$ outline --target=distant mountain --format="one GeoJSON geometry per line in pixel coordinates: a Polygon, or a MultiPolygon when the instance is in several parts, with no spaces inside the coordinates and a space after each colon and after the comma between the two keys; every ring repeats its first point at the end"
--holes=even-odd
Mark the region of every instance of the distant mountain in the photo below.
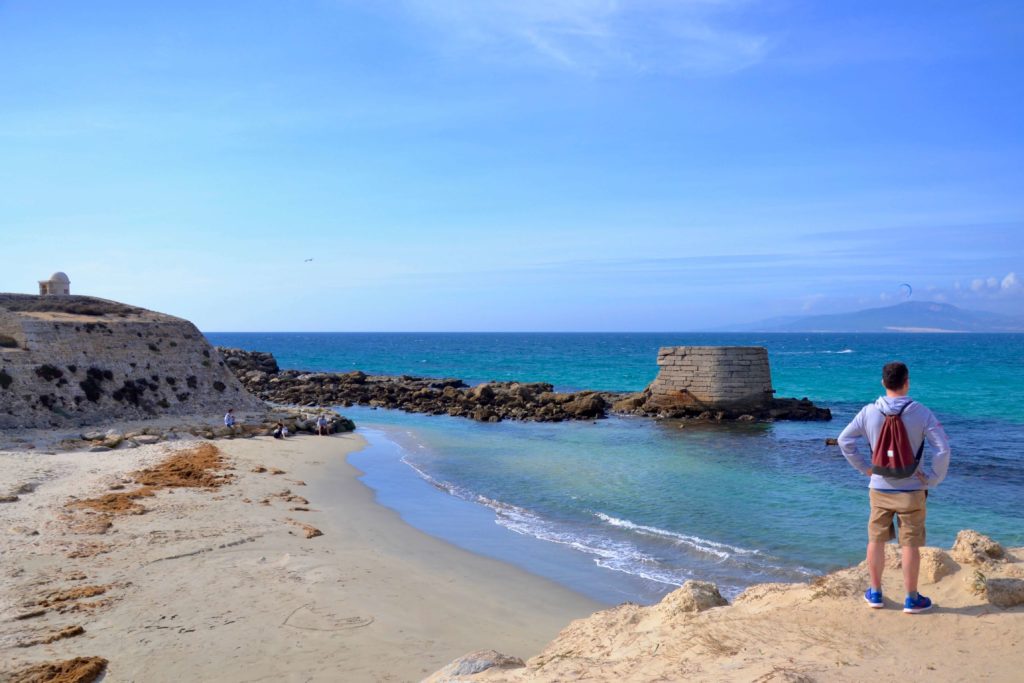
{"type": "Polygon", "coordinates": [[[931,302],[906,302],[896,305],[838,314],[775,318],[735,328],[739,331],[778,332],[965,332],[984,333],[1007,332],[1024,332],[1024,316],[1007,316],[989,312],[965,310],[950,304],[931,302]]]}

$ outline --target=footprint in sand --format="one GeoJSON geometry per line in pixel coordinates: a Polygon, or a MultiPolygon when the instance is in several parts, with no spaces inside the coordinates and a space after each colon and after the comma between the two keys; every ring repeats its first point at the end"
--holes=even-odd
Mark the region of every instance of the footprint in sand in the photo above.
{"type": "Polygon", "coordinates": [[[374,617],[354,616],[339,616],[325,608],[307,604],[295,609],[283,622],[283,626],[301,630],[324,631],[329,631],[333,632],[358,629],[368,626],[374,622],[374,617]]]}

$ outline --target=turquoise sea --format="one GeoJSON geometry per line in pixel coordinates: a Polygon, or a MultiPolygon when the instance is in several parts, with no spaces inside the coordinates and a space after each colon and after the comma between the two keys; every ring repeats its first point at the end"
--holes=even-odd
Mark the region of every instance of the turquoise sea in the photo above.
{"type": "Polygon", "coordinates": [[[1011,545],[1024,545],[1024,335],[714,334],[709,333],[579,334],[400,334],[206,333],[214,344],[273,352],[283,368],[457,377],[471,383],[490,380],[550,381],[561,389],[641,390],[656,374],[655,356],[659,346],[691,344],[761,345],[768,348],[777,396],[807,397],[833,410],[833,422],[695,426],[640,418],[611,418],[593,423],[476,423],[469,420],[354,407],[344,410],[367,436],[372,447],[352,457],[384,504],[397,508],[410,523],[467,548],[513,562],[603,600],[652,602],[687,578],[710,579],[731,595],[756,582],[797,580],[858,561],[863,554],[867,484],[824,439],[836,435],[861,406],[878,396],[880,367],[896,358],[911,366],[912,396],[934,409],[954,444],[950,476],[929,498],[929,544],[948,546],[960,528],[975,528],[1011,545]]]}

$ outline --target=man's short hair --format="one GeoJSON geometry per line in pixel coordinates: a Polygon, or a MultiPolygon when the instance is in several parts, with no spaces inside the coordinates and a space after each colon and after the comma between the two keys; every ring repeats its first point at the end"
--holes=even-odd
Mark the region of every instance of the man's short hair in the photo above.
{"type": "Polygon", "coordinates": [[[895,361],[887,364],[883,367],[882,374],[882,381],[885,388],[895,391],[903,388],[907,383],[909,376],[909,371],[906,365],[901,362],[895,361]]]}

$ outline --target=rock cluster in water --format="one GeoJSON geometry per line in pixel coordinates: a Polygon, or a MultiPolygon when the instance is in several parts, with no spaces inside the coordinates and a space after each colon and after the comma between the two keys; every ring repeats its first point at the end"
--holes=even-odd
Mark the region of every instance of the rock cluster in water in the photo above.
{"type": "Polygon", "coordinates": [[[548,422],[601,419],[610,413],[719,422],[723,421],[816,420],[831,420],[830,410],[816,407],[806,399],[774,399],[764,408],[745,411],[713,408],[697,405],[666,407],[651,400],[650,389],[634,394],[595,391],[557,392],[549,383],[490,382],[471,387],[460,379],[373,375],[358,371],[339,373],[280,370],[272,354],[217,347],[226,365],[249,391],[262,399],[276,403],[304,406],[350,406],[354,404],[403,410],[408,412],[465,417],[484,422],[511,420],[548,422]]]}

